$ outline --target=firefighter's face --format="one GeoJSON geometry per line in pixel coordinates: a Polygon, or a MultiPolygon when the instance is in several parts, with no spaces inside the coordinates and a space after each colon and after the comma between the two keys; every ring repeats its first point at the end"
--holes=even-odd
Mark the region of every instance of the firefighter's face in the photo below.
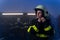
{"type": "Polygon", "coordinates": [[[42,16],[42,11],[38,10],[36,16],[37,14],[37,18],[41,18],[42,16]]]}

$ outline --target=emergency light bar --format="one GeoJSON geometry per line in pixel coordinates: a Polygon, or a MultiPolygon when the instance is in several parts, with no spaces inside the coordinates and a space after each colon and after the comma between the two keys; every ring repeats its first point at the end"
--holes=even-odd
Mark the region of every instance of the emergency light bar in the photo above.
{"type": "Polygon", "coordinates": [[[23,13],[2,13],[2,15],[23,15],[23,13]]]}
{"type": "Polygon", "coordinates": [[[35,13],[27,13],[27,15],[35,15],[35,13]]]}

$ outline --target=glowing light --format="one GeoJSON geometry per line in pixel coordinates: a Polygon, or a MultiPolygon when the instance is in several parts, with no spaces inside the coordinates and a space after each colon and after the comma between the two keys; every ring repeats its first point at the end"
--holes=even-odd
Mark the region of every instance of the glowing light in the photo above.
{"type": "Polygon", "coordinates": [[[35,15],[35,13],[27,13],[27,15],[35,15]]]}
{"type": "Polygon", "coordinates": [[[23,15],[23,13],[2,13],[2,15],[23,15]]]}

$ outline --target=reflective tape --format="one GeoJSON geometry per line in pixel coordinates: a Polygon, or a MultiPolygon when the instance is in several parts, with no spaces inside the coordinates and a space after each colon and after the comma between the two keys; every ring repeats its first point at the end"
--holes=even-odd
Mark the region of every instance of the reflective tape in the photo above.
{"type": "Polygon", "coordinates": [[[36,34],[37,37],[41,37],[44,38],[49,37],[47,35],[43,34],[36,34]]]}
{"type": "Polygon", "coordinates": [[[48,31],[51,30],[52,27],[49,25],[48,27],[44,28],[44,31],[48,31]]]}
{"type": "Polygon", "coordinates": [[[35,31],[38,32],[39,31],[37,27],[34,25],[32,26],[35,31]]]}
{"type": "Polygon", "coordinates": [[[37,27],[34,25],[33,26],[29,26],[29,27],[27,31],[27,32],[31,32],[30,31],[32,27],[37,33],[39,31],[37,27]]]}
{"type": "Polygon", "coordinates": [[[31,26],[30,26],[27,31],[28,32],[30,32],[31,28],[31,26]]]}

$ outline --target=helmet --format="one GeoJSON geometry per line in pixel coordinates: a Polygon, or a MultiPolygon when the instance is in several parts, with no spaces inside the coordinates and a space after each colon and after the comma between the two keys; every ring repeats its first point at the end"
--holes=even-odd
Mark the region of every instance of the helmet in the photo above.
{"type": "Polygon", "coordinates": [[[34,9],[37,10],[38,9],[45,10],[44,6],[43,5],[39,5],[34,9]]]}
{"type": "Polygon", "coordinates": [[[35,11],[38,10],[43,10],[44,12],[44,16],[48,16],[47,11],[43,5],[39,5],[35,7],[35,11]]]}

